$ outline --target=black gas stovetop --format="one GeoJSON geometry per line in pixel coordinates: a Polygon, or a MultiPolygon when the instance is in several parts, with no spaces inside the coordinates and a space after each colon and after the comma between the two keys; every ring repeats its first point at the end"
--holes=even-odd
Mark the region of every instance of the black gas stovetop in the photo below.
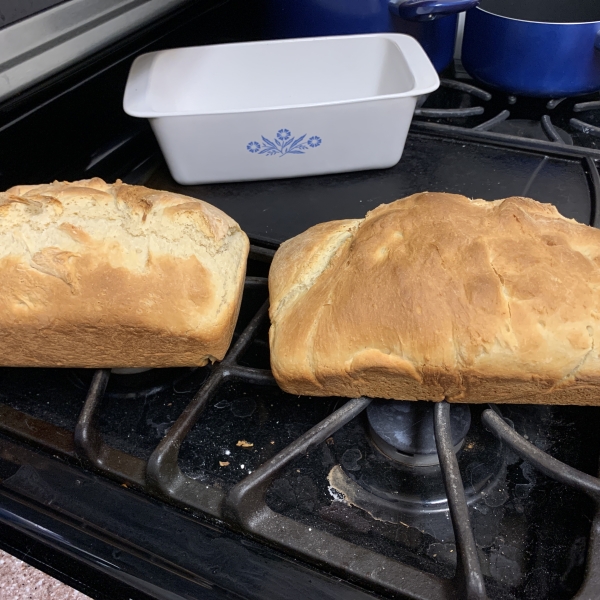
{"type": "Polygon", "coordinates": [[[400,163],[392,169],[290,180],[182,187],[171,179],[147,123],[124,116],[120,101],[132,57],[149,49],[242,39],[256,15],[236,4],[204,13],[209,4],[196,3],[122,44],[0,107],[0,187],[21,183],[96,176],[177,191],[205,199],[232,215],[253,241],[240,317],[231,349],[222,363],[200,369],[165,369],[129,374],[70,369],[0,369],[0,546],[97,598],[154,598],[357,599],[377,598],[450,599],[592,599],[600,596],[597,502],[600,410],[588,407],[472,406],[290,396],[277,388],[269,369],[267,290],[268,265],[278,244],[314,224],[329,219],[361,217],[374,206],[420,191],[448,191],[491,200],[521,194],[555,204],[562,214],[592,225],[598,224],[600,95],[577,99],[526,100],[493,94],[454,72],[446,74],[441,89],[421,102],[400,163]]]}

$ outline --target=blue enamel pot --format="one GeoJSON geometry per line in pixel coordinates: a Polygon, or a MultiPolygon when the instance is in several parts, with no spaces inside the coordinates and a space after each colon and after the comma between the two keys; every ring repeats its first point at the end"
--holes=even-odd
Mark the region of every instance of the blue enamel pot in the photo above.
{"type": "Polygon", "coordinates": [[[477,5],[479,0],[266,0],[266,6],[264,38],[271,39],[388,32],[405,33],[418,40],[438,72],[447,67],[453,57],[457,24],[457,13],[464,11],[477,5]]]}
{"type": "Polygon", "coordinates": [[[462,51],[463,65],[471,76],[490,86],[512,94],[557,98],[588,93],[600,90],[600,0],[481,0],[479,6],[467,12],[462,51]]]}

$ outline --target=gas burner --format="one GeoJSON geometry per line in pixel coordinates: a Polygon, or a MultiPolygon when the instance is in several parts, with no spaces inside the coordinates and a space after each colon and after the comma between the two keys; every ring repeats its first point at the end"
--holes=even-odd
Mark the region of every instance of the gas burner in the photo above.
{"type": "MultiPolygon", "coordinates": [[[[377,401],[365,419],[359,420],[336,433],[334,438],[337,463],[329,472],[328,479],[333,494],[341,494],[346,502],[366,512],[379,521],[410,526],[443,542],[452,541],[454,536],[450,519],[447,498],[440,467],[432,458],[433,451],[437,455],[433,430],[433,403],[377,401]]],[[[485,504],[494,504],[494,496],[505,494],[506,463],[502,444],[484,429],[480,421],[481,406],[455,405],[451,412],[451,430],[468,505],[473,505],[481,500],[485,504]],[[471,424],[471,410],[475,416],[471,424]]]]}
{"type": "MultiPolygon", "coordinates": [[[[176,392],[179,386],[185,386],[185,382],[193,375],[197,368],[165,368],[163,369],[112,369],[105,396],[109,398],[122,399],[130,399],[152,396],[172,387],[176,392]]],[[[68,377],[77,388],[88,391],[93,375],[95,371],[91,369],[71,369],[68,377]]]]}
{"type": "MultiPolygon", "coordinates": [[[[435,440],[433,425],[433,402],[392,401],[380,400],[372,403],[367,409],[367,417],[369,424],[369,432],[374,446],[390,459],[402,464],[417,467],[439,465],[439,460],[435,440]]],[[[455,453],[462,448],[471,423],[471,417],[468,405],[453,404],[450,411],[452,439],[455,453]]]]}

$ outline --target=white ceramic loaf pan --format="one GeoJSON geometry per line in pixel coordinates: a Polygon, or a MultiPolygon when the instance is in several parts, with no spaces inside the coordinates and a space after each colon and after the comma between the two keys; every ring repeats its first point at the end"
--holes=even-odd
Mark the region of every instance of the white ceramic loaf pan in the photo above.
{"type": "Polygon", "coordinates": [[[173,177],[179,184],[191,184],[291,177],[389,167],[399,162],[418,96],[432,92],[439,86],[439,77],[416,39],[400,34],[372,34],[241,43],[174,49],[142,55],[135,60],[131,68],[124,96],[124,111],[130,115],[149,119],[173,177]]]}

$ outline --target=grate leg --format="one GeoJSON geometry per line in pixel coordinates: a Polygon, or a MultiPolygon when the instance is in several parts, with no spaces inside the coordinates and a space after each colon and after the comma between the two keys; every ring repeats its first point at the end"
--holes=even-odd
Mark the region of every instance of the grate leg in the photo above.
{"type": "Polygon", "coordinates": [[[437,448],[454,531],[457,550],[457,582],[462,589],[465,600],[486,600],[487,596],[469,516],[463,484],[451,438],[450,419],[450,405],[444,400],[436,405],[434,411],[434,428],[437,448]]]}

